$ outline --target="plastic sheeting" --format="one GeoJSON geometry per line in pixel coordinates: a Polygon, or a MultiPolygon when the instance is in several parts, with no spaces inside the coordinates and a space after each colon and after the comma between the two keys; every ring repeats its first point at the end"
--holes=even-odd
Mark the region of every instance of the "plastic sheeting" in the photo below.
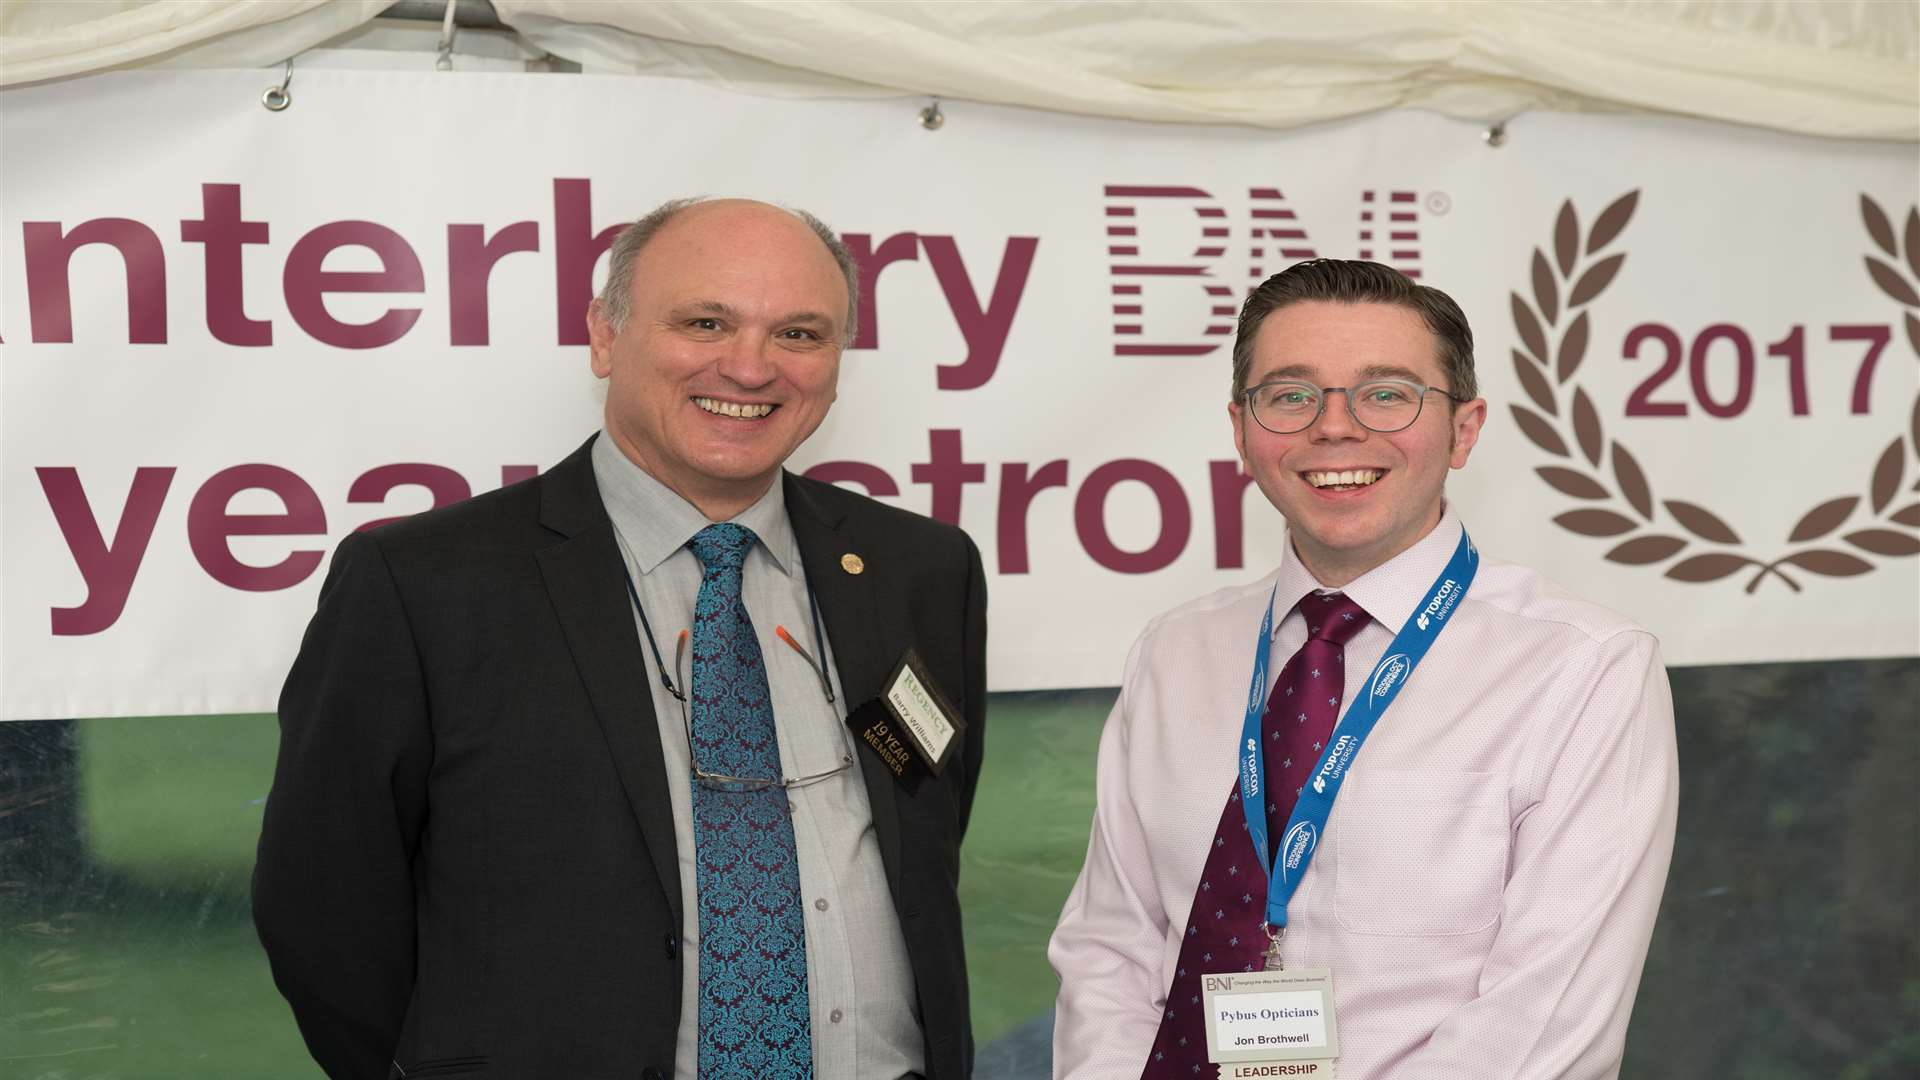
{"type": "MultiPolygon", "coordinates": [[[[1493,122],[1530,109],[1659,111],[1832,137],[1920,140],[1920,3],[1816,0],[1595,0],[1589,3],[1517,2],[974,4],[660,0],[646,4],[548,0],[494,0],[500,17],[540,48],[598,71],[668,74],[781,96],[929,95],[1131,119],[1287,127],[1393,107],[1420,107],[1467,119],[1493,122]]],[[[0,6],[0,86],[133,66],[267,66],[379,15],[381,0],[166,0],[148,3],[17,0],[0,6]]]]}

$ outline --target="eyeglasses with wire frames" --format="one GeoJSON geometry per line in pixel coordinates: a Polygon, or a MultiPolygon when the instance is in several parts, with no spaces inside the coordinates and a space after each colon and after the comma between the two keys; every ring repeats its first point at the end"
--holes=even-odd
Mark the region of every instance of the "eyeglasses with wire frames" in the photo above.
{"type": "Polygon", "coordinates": [[[1303,380],[1283,379],[1260,383],[1241,392],[1246,409],[1264,430],[1281,435],[1297,433],[1311,427],[1324,413],[1328,397],[1335,393],[1344,394],[1349,415],[1362,427],[1378,433],[1391,433],[1406,429],[1419,418],[1427,393],[1437,392],[1459,405],[1467,402],[1442,388],[1426,386],[1411,380],[1384,378],[1368,380],[1350,387],[1319,387],[1303,380]]]}
{"type": "MultiPolygon", "coordinates": [[[[680,704],[690,766],[695,781],[710,790],[740,792],[758,791],[773,787],[791,790],[819,783],[851,768],[855,758],[842,730],[842,755],[837,765],[827,771],[793,777],[739,777],[706,771],[700,767],[692,735],[687,688],[691,686],[685,663],[690,631],[680,630],[675,647],[675,661],[671,672],[665,663],[626,561],[630,558],[624,537],[618,537],[623,553],[622,570],[630,600],[638,616],[663,687],[680,704]]],[[[830,680],[821,663],[781,625],[776,625],[776,635],[801,656],[816,676],[830,711],[837,715],[836,697],[830,680]]],[[[809,582],[807,586],[808,601],[816,644],[824,660],[825,641],[818,601],[809,582]]]]}
{"type": "MultiPolygon", "coordinates": [[[[663,687],[679,702],[688,749],[688,758],[695,781],[710,790],[740,792],[759,791],[774,787],[792,790],[825,781],[851,768],[854,762],[853,752],[843,744],[843,754],[835,766],[825,771],[789,777],[743,777],[705,771],[700,765],[698,753],[692,737],[688,692],[691,686],[690,678],[686,678],[685,657],[691,632],[683,629],[678,636],[675,649],[674,673],[684,677],[679,680],[669,677],[663,666],[661,673],[663,687]]],[[[812,655],[782,626],[776,626],[776,635],[803,658],[819,680],[830,709],[834,707],[835,697],[825,672],[812,655]]]]}

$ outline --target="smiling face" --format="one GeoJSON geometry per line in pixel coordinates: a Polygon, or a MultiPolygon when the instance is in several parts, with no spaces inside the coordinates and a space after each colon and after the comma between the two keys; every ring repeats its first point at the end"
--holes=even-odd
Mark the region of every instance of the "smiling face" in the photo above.
{"type": "Polygon", "coordinates": [[[626,321],[614,327],[598,300],[588,312],[593,373],[609,380],[605,413],[608,432],[627,457],[716,522],[736,516],[767,491],[785,460],[821,423],[834,399],[849,297],[844,277],[830,252],[805,223],[778,208],[737,199],[693,204],[670,219],[636,255],[626,321]]]}
{"type": "MultiPolygon", "coordinates": [[[[1439,522],[1445,474],[1465,465],[1486,415],[1485,401],[1478,399],[1450,410],[1444,396],[1429,393],[1417,420],[1405,430],[1382,434],[1355,422],[1343,394],[1329,395],[1322,415],[1306,430],[1286,435],[1269,433],[1247,414],[1243,399],[1228,406],[1242,462],[1267,498],[1288,520],[1295,550],[1321,584],[1339,588],[1412,546],[1439,522]]],[[[1401,378],[1448,390],[1435,338],[1417,312],[1393,304],[1310,301],[1288,304],[1266,316],[1255,336],[1247,387],[1280,378],[1300,379],[1324,387],[1349,387],[1373,378],[1401,378]]]]}

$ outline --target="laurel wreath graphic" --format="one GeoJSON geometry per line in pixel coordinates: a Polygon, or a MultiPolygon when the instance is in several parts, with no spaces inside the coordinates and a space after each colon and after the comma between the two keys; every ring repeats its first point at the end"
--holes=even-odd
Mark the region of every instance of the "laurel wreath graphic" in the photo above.
{"type": "MultiPolygon", "coordinates": [[[[1912,462],[1920,462],[1920,395],[1916,396],[1908,432],[1892,441],[1877,459],[1863,491],[1823,500],[1801,517],[1786,537],[1786,545],[1809,545],[1768,560],[1749,552],[1747,543],[1724,519],[1700,504],[1674,499],[1656,501],[1647,473],[1624,443],[1606,438],[1598,408],[1575,379],[1592,340],[1588,306],[1615,281],[1627,253],[1604,254],[1631,221],[1640,196],[1638,188],[1612,201],[1584,232],[1571,199],[1562,204],[1554,226],[1551,257],[1536,247],[1530,263],[1531,302],[1516,291],[1511,296],[1513,320],[1522,348],[1513,350],[1513,365],[1532,408],[1515,402],[1510,410],[1522,434],[1539,449],[1568,463],[1535,470],[1557,492],[1595,505],[1556,515],[1554,523],[1582,537],[1619,539],[1603,557],[1619,564],[1650,567],[1687,555],[1665,568],[1664,577],[1684,583],[1712,583],[1752,567],[1744,592],[1752,595],[1769,575],[1802,592],[1789,569],[1830,577],[1856,576],[1876,569],[1876,563],[1842,547],[1818,545],[1852,519],[1863,501],[1871,508],[1870,522],[1839,539],[1866,556],[1897,558],[1920,554],[1920,501],[1892,510],[1912,462]],[[1677,529],[1663,525],[1661,510],[1677,529]],[[1695,550],[1704,544],[1723,550],[1695,550]]],[[[1920,209],[1910,209],[1899,239],[1882,207],[1862,193],[1861,210],[1868,235],[1886,259],[1865,255],[1867,272],[1882,292],[1905,308],[1904,326],[1909,343],[1920,360],[1920,209]]]]}

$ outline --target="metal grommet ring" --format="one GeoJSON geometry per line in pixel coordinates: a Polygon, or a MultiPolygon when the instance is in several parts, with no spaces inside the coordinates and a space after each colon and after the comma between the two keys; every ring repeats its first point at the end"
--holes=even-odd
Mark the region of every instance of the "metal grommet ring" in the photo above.
{"type": "Polygon", "coordinates": [[[293,60],[288,58],[280,84],[270,87],[262,93],[261,101],[264,107],[270,111],[277,112],[285,110],[291,104],[291,97],[289,89],[293,72],[293,60]]]}

